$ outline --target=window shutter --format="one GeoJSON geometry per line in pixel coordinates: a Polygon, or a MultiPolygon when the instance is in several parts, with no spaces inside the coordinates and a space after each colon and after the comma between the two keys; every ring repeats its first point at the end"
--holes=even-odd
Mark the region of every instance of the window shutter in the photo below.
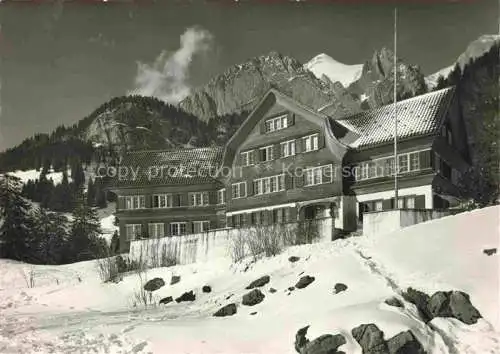
{"type": "Polygon", "coordinates": [[[279,159],[281,157],[280,144],[280,143],[273,145],[273,159],[279,159]]]}
{"type": "Polygon", "coordinates": [[[120,210],[125,209],[125,197],[123,196],[119,196],[118,199],[118,209],[120,210]]]}
{"type": "Polygon", "coordinates": [[[217,204],[218,203],[217,196],[218,191],[209,191],[208,194],[208,203],[211,205],[217,204]]]}
{"type": "Polygon", "coordinates": [[[287,121],[288,126],[291,126],[295,124],[295,114],[291,112],[289,112],[287,117],[288,123],[287,121]]]}
{"type": "Polygon", "coordinates": [[[152,208],[152,195],[148,194],[145,197],[145,207],[148,208],[152,208]]]}
{"type": "Polygon", "coordinates": [[[285,173],[285,188],[286,190],[293,189],[293,180],[292,176],[288,173],[285,173]]]}
{"type": "Polygon", "coordinates": [[[254,185],[252,180],[248,180],[246,184],[246,188],[247,188],[246,192],[247,196],[251,196],[254,195],[254,185]]]}
{"type": "Polygon", "coordinates": [[[394,198],[390,198],[392,199],[387,199],[383,200],[383,210],[390,210],[394,208],[394,198]]]}
{"type": "Polygon", "coordinates": [[[320,133],[318,135],[318,149],[320,149],[324,148],[325,144],[325,141],[324,134],[320,133]]]}
{"type": "Polygon", "coordinates": [[[232,216],[228,216],[227,218],[226,216],[226,227],[230,228],[233,227],[233,223],[232,216]]]}
{"type": "Polygon", "coordinates": [[[428,150],[424,151],[421,151],[419,154],[420,165],[420,169],[423,169],[431,167],[430,155],[431,151],[432,150],[428,150]]]}
{"type": "Polygon", "coordinates": [[[295,188],[302,188],[304,185],[305,172],[303,169],[302,173],[303,171],[302,175],[298,176],[294,176],[294,182],[295,188]]]}
{"type": "Polygon", "coordinates": [[[298,154],[302,152],[303,150],[303,138],[297,138],[295,141],[295,145],[296,154],[298,154]]]}
{"type": "Polygon", "coordinates": [[[180,194],[180,206],[188,206],[188,195],[187,193],[184,193],[180,194]]]}
{"type": "Polygon", "coordinates": [[[175,194],[173,197],[173,206],[176,207],[180,206],[181,205],[181,201],[180,194],[175,194]]]}
{"type": "Polygon", "coordinates": [[[262,119],[260,122],[259,127],[260,125],[260,132],[261,134],[265,134],[266,132],[266,119],[262,119]]]}
{"type": "Polygon", "coordinates": [[[424,195],[420,195],[415,197],[415,208],[418,209],[425,209],[425,197],[424,195]]]}

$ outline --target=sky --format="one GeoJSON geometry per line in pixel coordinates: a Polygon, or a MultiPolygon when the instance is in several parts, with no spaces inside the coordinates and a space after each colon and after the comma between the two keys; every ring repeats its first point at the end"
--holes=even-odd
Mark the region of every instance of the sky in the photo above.
{"type": "MultiPolygon", "coordinates": [[[[154,95],[173,103],[230,66],[274,50],[304,62],[323,52],[346,64],[362,64],[383,46],[392,47],[394,1],[316,1],[312,2],[258,1],[196,1],[110,0],[102,3],[80,0],[66,1],[4,0],[0,5],[0,151],[19,143],[25,138],[39,132],[49,132],[61,124],[70,125],[85,117],[100,105],[113,97],[131,93],[154,95]]],[[[498,33],[498,0],[438,1],[398,1],[398,56],[408,63],[419,65],[425,74],[430,74],[452,63],[471,41],[483,34],[498,33]]]]}

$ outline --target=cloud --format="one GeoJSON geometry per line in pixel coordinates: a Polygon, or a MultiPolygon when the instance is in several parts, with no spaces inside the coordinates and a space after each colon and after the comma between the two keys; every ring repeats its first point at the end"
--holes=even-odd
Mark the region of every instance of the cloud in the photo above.
{"type": "Polygon", "coordinates": [[[135,89],[128,93],[146,96],[153,96],[172,104],[176,104],[190,94],[190,87],[188,81],[189,68],[193,58],[197,54],[208,50],[211,48],[213,37],[209,31],[195,27],[190,27],[180,37],[180,48],[176,51],[170,54],[164,51],[157,57],[153,64],[142,63],[138,62],[138,70],[135,79],[135,89]]]}

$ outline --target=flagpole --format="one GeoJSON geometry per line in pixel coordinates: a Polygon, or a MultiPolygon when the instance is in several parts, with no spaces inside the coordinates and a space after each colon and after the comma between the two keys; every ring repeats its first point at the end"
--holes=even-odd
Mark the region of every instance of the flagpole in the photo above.
{"type": "Polygon", "coordinates": [[[394,209],[399,209],[398,198],[398,174],[399,170],[398,161],[398,152],[397,147],[398,131],[397,108],[397,92],[396,88],[397,84],[397,6],[394,9],[394,69],[393,74],[394,78],[393,91],[394,118],[394,193],[395,195],[394,204],[395,202],[394,209]]]}

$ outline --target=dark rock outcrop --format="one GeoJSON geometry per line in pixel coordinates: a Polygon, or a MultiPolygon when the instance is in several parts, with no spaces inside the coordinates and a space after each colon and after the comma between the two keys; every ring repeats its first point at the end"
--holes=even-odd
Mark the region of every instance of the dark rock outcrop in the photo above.
{"type": "Polygon", "coordinates": [[[172,275],[170,283],[170,285],[173,285],[180,282],[181,278],[181,276],[172,275]]]}
{"type": "Polygon", "coordinates": [[[316,278],[308,275],[304,275],[306,276],[302,276],[296,284],[295,287],[299,289],[302,289],[306,287],[312,283],[315,279],[316,278]]]}
{"type": "Polygon", "coordinates": [[[179,297],[174,300],[178,303],[188,301],[195,301],[196,297],[193,291],[192,290],[184,293],[179,297]]]}
{"type": "Polygon", "coordinates": [[[294,263],[300,260],[300,257],[296,256],[290,256],[288,259],[289,262],[294,263]]]}
{"type": "Polygon", "coordinates": [[[305,346],[301,349],[300,354],[331,354],[338,353],[337,350],[340,346],[346,344],[346,339],[342,335],[338,334],[337,335],[325,334],[305,344],[305,346]]]}
{"type": "Polygon", "coordinates": [[[404,306],[404,304],[396,297],[392,297],[388,299],[387,299],[384,301],[387,305],[395,307],[403,308],[404,306]]]}
{"type": "Polygon", "coordinates": [[[440,291],[435,293],[430,299],[429,304],[429,311],[433,317],[453,317],[467,324],[472,324],[476,323],[478,319],[482,317],[478,310],[474,307],[470,301],[469,295],[460,291],[454,291],[444,292],[440,291]]]}
{"type": "Polygon", "coordinates": [[[427,354],[422,345],[410,330],[399,333],[387,341],[387,346],[390,354],[427,354]]]}
{"type": "Polygon", "coordinates": [[[263,301],[265,297],[265,296],[259,289],[255,289],[242,296],[244,297],[242,299],[242,304],[248,306],[253,306],[263,301]]]}
{"type": "Polygon", "coordinates": [[[295,344],[294,342],[295,350],[299,353],[301,353],[301,350],[309,341],[306,337],[307,332],[309,328],[309,326],[305,326],[305,327],[299,329],[296,334],[295,337],[295,344]]]}
{"type": "Polygon", "coordinates": [[[412,288],[408,288],[407,291],[402,293],[403,298],[407,301],[413,303],[417,307],[420,316],[424,322],[428,322],[433,318],[432,313],[428,310],[428,305],[430,298],[428,295],[418,290],[412,288]]]}
{"type": "Polygon", "coordinates": [[[275,293],[278,291],[274,288],[270,288],[269,291],[271,293],[275,293]]]}
{"type": "Polygon", "coordinates": [[[342,283],[336,283],[334,287],[334,294],[338,294],[339,293],[347,290],[348,289],[347,285],[346,285],[342,283]]]}
{"type": "Polygon", "coordinates": [[[375,324],[371,323],[372,324],[363,324],[351,330],[353,336],[362,348],[364,354],[388,354],[388,349],[387,344],[384,339],[384,334],[375,324]]]}
{"type": "Polygon", "coordinates": [[[171,296],[167,296],[169,297],[162,298],[159,302],[159,304],[167,304],[173,301],[173,297],[171,296]]]}
{"type": "Polygon", "coordinates": [[[247,289],[252,289],[264,286],[265,285],[270,282],[270,276],[266,275],[265,275],[251,282],[246,288],[247,289]]]}
{"type": "Polygon", "coordinates": [[[215,312],[213,316],[218,317],[222,317],[231,316],[237,313],[237,308],[236,304],[232,303],[227,305],[226,305],[218,310],[219,311],[215,312]]]}
{"type": "Polygon", "coordinates": [[[497,248],[492,248],[488,249],[484,249],[483,252],[485,254],[489,256],[490,256],[497,253],[497,248]]]}
{"type": "Polygon", "coordinates": [[[202,287],[202,292],[205,293],[210,293],[212,290],[210,286],[206,285],[202,287]]]}
{"type": "Polygon", "coordinates": [[[149,291],[151,292],[159,289],[165,285],[165,281],[161,278],[157,277],[147,281],[144,285],[144,290],[149,291]]]}

